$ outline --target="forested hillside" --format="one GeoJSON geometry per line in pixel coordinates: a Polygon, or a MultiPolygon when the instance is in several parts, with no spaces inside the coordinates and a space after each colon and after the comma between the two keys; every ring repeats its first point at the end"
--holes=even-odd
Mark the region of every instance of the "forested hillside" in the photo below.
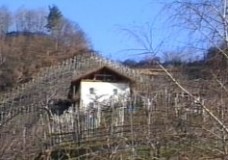
{"type": "Polygon", "coordinates": [[[46,11],[41,9],[37,10],[26,9],[22,8],[15,12],[11,12],[5,7],[0,7],[0,20],[1,18],[0,27],[0,92],[7,90],[21,83],[24,83],[32,79],[34,74],[38,72],[40,68],[52,65],[80,53],[91,49],[85,34],[78,24],[75,23],[64,17],[60,10],[55,6],[49,6],[49,10],[46,11]]]}

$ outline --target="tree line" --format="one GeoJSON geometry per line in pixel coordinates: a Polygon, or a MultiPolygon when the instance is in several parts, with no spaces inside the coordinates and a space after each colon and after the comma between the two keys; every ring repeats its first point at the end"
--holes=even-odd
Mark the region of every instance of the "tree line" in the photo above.
{"type": "Polygon", "coordinates": [[[52,65],[60,62],[77,54],[91,49],[91,46],[86,36],[86,35],[78,24],[66,18],[62,13],[57,6],[53,5],[46,10],[44,9],[33,9],[19,8],[16,12],[12,12],[5,6],[0,7],[0,92],[11,88],[21,83],[24,83],[32,79],[33,75],[38,72],[40,68],[52,65]]]}

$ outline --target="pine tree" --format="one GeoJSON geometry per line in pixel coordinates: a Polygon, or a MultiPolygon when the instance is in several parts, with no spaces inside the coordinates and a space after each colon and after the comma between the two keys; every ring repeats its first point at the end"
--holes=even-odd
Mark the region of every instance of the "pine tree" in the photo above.
{"type": "Polygon", "coordinates": [[[58,49],[59,43],[59,37],[61,30],[63,20],[63,16],[61,12],[58,8],[57,6],[53,5],[51,6],[49,6],[49,13],[47,19],[47,23],[46,27],[49,31],[56,41],[56,49],[58,49]]]}
{"type": "Polygon", "coordinates": [[[61,12],[58,8],[57,6],[53,5],[54,6],[49,6],[49,13],[47,19],[47,23],[46,28],[51,32],[56,31],[54,30],[58,30],[60,29],[63,17],[61,12]]]}

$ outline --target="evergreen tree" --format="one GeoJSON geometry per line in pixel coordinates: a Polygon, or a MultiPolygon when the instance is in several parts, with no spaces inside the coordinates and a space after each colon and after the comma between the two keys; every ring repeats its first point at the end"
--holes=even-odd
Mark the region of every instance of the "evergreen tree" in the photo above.
{"type": "Polygon", "coordinates": [[[63,17],[61,12],[58,8],[57,6],[53,5],[54,6],[49,6],[49,13],[47,19],[47,23],[46,27],[51,33],[51,34],[55,40],[56,44],[55,47],[57,51],[59,47],[61,30],[63,21],[63,17]]]}
{"type": "Polygon", "coordinates": [[[51,33],[55,33],[53,32],[60,30],[63,17],[61,12],[58,8],[57,6],[53,5],[54,6],[49,6],[49,13],[47,19],[47,23],[46,27],[51,33]]]}

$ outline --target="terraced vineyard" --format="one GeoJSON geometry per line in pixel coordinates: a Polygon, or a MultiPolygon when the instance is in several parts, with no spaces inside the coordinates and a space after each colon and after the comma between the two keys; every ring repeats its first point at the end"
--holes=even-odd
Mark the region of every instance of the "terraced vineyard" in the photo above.
{"type": "MultiPolygon", "coordinates": [[[[182,92],[172,83],[166,79],[157,81],[151,79],[137,71],[103,58],[91,52],[89,57],[87,54],[77,56],[68,60],[61,64],[44,69],[31,81],[1,96],[0,113],[0,159],[5,160],[10,159],[61,159],[136,159],[178,159],[191,156],[192,159],[198,159],[201,157],[208,157],[214,159],[220,159],[225,157],[224,148],[226,148],[226,139],[219,138],[225,132],[207,115],[200,105],[187,95],[182,92]],[[70,89],[71,81],[81,75],[102,66],[107,66],[133,79],[137,83],[131,97],[128,101],[119,104],[101,108],[101,123],[98,127],[94,125],[94,118],[96,114],[91,115],[91,111],[87,110],[82,112],[76,104],[72,103],[68,110],[60,115],[53,114],[50,108],[52,102],[57,99],[66,100],[70,89]]],[[[191,86],[192,90],[201,91],[197,85],[195,87],[191,86]]],[[[214,108],[214,113],[221,113],[214,108]]],[[[196,95],[201,98],[201,92],[196,95]]]]}

